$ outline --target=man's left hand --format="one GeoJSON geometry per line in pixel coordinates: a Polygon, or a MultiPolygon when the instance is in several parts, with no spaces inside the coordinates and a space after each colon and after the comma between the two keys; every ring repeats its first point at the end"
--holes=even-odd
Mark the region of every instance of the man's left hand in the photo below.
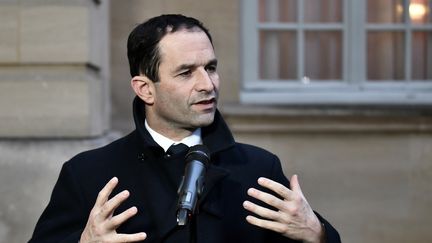
{"type": "Polygon", "coordinates": [[[250,215],[245,218],[251,224],[280,233],[285,236],[295,240],[301,240],[305,242],[324,242],[324,230],[319,220],[315,214],[304,196],[300,187],[297,175],[293,175],[290,180],[291,190],[281,184],[266,178],[262,177],[258,179],[258,184],[278,194],[282,199],[254,188],[250,188],[247,193],[251,196],[277,209],[273,210],[255,204],[249,201],[243,203],[244,208],[262,218],[258,218],[250,215]]]}

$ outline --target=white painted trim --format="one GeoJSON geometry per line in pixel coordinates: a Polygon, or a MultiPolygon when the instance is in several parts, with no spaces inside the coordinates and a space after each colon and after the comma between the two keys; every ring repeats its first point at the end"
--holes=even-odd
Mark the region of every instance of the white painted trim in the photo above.
{"type": "Polygon", "coordinates": [[[314,92],[282,92],[278,91],[274,92],[258,91],[259,92],[249,91],[242,91],[240,94],[240,102],[246,104],[268,104],[281,105],[285,104],[302,105],[320,105],[324,104],[329,105],[432,105],[432,92],[430,89],[429,92],[366,92],[328,92],[324,93],[320,91],[314,92]]]}

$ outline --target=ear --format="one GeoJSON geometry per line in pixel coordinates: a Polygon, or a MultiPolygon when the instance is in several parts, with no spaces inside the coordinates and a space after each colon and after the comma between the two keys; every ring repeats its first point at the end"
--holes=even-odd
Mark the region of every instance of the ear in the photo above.
{"type": "Polygon", "coordinates": [[[152,81],[145,76],[136,76],[131,79],[131,84],[132,88],[138,97],[140,97],[146,104],[150,105],[154,103],[154,98],[155,92],[154,85],[153,81],[152,81]]]}

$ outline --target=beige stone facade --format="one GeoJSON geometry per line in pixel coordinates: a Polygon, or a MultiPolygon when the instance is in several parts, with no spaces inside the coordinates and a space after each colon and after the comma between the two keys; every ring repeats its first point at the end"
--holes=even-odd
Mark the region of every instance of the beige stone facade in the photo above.
{"type": "Polygon", "coordinates": [[[109,21],[108,16],[108,3],[97,5],[90,1],[79,0],[69,1],[15,1],[0,1],[0,28],[1,32],[0,43],[0,92],[1,96],[0,113],[0,137],[48,137],[86,137],[102,135],[107,129],[109,123],[108,118],[109,104],[107,95],[109,74],[108,35],[109,21]]]}
{"type": "Polygon", "coordinates": [[[163,13],[180,13],[193,16],[203,21],[213,34],[221,79],[221,110],[238,141],[262,146],[280,157],[286,175],[299,174],[302,188],[311,205],[339,229],[343,242],[427,242],[432,236],[432,215],[430,208],[432,201],[432,112],[430,107],[332,107],[248,106],[238,103],[241,83],[240,33],[241,29],[240,16],[241,4],[239,0],[200,1],[194,0],[129,0],[123,1],[57,0],[1,0],[0,8],[0,195],[0,242],[25,242],[30,236],[36,221],[46,204],[62,163],[78,152],[105,144],[133,129],[131,110],[132,92],[129,85],[130,79],[126,54],[126,37],[134,26],[148,18],[163,13]]]}

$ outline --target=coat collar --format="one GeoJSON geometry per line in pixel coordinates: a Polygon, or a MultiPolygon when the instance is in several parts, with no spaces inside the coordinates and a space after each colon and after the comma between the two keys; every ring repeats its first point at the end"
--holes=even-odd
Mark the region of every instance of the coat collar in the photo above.
{"type": "MultiPolygon", "coordinates": [[[[225,150],[235,145],[235,141],[227,125],[220,114],[218,109],[215,114],[214,122],[208,126],[202,128],[202,134],[203,144],[208,147],[212,155],[216,153],[225,150]]],[[[137,96],[136,96],[133,102],[133,112],[135,125],[138,132],[142,141],[142,144],[147,151],[157,149],[154,147],[158,147],[160,151],[160,146],[154,141],[149,133],[146,129],[144,124],[145,120],[145,105],[143,101],[137,96]]]]}

